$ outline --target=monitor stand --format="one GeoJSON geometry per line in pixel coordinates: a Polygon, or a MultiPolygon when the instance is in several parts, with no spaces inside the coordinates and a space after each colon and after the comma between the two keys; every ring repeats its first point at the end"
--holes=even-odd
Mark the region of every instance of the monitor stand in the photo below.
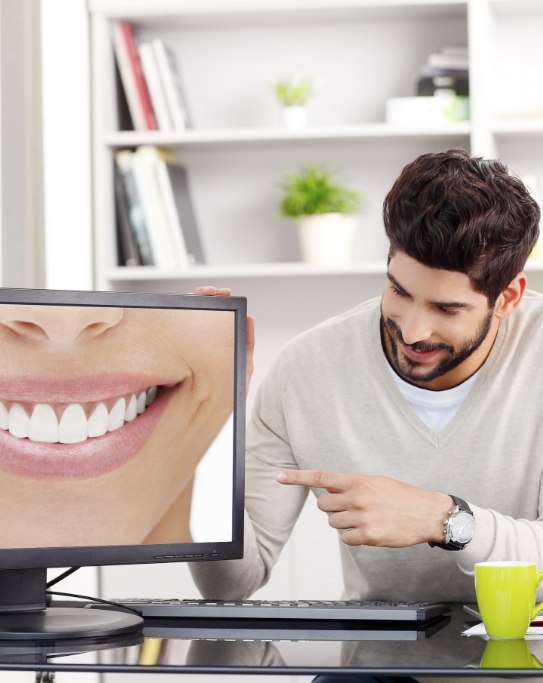
{"type": "Polygon", "coordinates": [[[40,640],[60,640],[105,638],[140,632],[143,626],[143,619],[135,614],[123,611],[90,609],[82,606],[70,607],[47,607],[46,585],[47,579],[47,571],[44,567],[43,568],[19,569],[0,570],[0,640],[40,640]]]}

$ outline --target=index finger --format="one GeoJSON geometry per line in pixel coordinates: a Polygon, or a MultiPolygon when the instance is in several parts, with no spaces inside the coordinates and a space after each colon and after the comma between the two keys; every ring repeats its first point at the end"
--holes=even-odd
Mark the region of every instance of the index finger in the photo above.
{"type": "Polygon", "coordinates": [[[317,470],[286,470],[281,472],[276,476],[279,483],[291,485],[301,485],[314,488],[323,488],[329,491],[339,492],[345,490],[347,486],[347,475],[339,473],[317,470]]]}

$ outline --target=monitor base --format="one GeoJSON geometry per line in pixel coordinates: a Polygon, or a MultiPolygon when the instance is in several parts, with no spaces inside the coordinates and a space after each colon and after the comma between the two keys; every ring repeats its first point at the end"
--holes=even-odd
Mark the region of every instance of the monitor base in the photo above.
{"type": "Polygon", "coordinates": [[[37,641],[64,640],[98,638],[104,638],[126,634],[132,634],[140,632],[143,627],[143,619],[137,615],[123,611],[90,609],[83,607],[49,607],[43,610],[26,612],[22,611],[0,613],[0,640],[37,641]]]}

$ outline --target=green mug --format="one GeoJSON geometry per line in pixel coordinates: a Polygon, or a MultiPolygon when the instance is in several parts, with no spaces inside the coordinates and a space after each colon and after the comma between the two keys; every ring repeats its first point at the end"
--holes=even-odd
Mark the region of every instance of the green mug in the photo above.
{"type": "Polygon", "coordinates": [[[502,561],[504,562],[483,562],[475,564],[475,586],[477,601],[482,620],[489,637],[495,639],[523,639],[530,623],[543,609],[543,602],[536,605],[535,600],[538,585],[543,579],[543,572],[537,572],[536,564],[528,562],[502,561]]]}
{"type": "Polygon", "coordinates": [[[480,664],[481,668],[490,669],[542,669],[543,665],[535,655],[531,651],[528,644],[528,640],[523,639],[505,640],[490,640],[486,643],[480,664]]]}

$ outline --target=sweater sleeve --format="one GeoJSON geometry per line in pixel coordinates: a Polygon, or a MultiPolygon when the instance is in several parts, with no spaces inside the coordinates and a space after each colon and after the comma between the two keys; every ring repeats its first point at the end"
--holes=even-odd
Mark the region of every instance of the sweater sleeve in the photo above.
{"type": "Polygon", "coordinates": [[[485,509],[469,504],[475,516],[476,532],[474,538],[463,550],[457,553],[455,558],[461,570],[468,574],[473,574],[473,567],[476,562],[490,561],[505,561],[510,560],[534,562],[538,567],[543,567],[543,522],[539,520],[515,519],[492,510],[485,509]]]}
{"type": "Polygon", "coordinates": [[[307,495],[306,488],[281,485],[275,480],[279,470],[297,468],[297,463],[289,445],[287,424],[283,403],[284,373],[283,364],[279,362],[274,367],[262,384],[257,395],[254,408],[247,432],[244,553],[243,558],[239,560],[197,563],[191,564],[191,572],[198,588],[204,597],[230,599],[245,599],[268,581],[272,569],[297,520],[307,495]]]}

